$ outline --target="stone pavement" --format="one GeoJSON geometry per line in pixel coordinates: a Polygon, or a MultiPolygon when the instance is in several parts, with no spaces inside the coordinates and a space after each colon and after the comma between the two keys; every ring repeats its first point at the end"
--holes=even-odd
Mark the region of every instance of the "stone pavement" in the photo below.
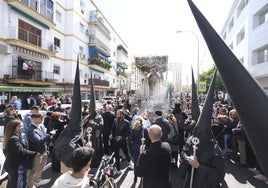
{"type": "MultiPolygon", "coordinates": [[[[225,188],[268,188],[268,184],[262,181],[258,180],[253,177],[255,174],[245,167],[240,167],[240,168],[229,161],[226,161],[226,171],[225,180],[223,183],[222,187],[225,188]]],[[[126,162],[122,161],[122,172],[120,176],[116,177],[116,181],[118,186],[118,188],[142,188],[141,184],[140,183],[140,178],[138,178],[137,184],[133,184],[134,174],[133,175],[133,170],[130,170],[127,166],[126,162]]],[[[170,171],[173,188],[182,188],[183,186],[183,182],[184,180],[180,177],[178,175],[178,171],[175,167],[171,167],[170,171]]],[[[41,186],[38,188],[49,188],[60,174],[61,173],[55,173],[50,169],[52,168],[48,168],[48,169],[44,171],[43,178],[47,178],[51,177],[51,182],[45,186],[41,186]]]]}

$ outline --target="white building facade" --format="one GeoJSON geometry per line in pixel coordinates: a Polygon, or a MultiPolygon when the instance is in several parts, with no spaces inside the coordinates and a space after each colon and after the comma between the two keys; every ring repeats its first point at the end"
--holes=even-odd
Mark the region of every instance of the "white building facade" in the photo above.
{"type": "Polygon", "coordinates": [[[229,47],[234,53],[241,62],[250,73],[263,87],[266,93],[268,93],[268,31],[268,0],[235,0],[230,11],[225,23],[223,29],[221,33],[223,39],[229,47]]]}
{"type": "MultiPolygon", "coordinates": [[[[5,95],[9,97],[15,95],[24,98],[31,94],[36,96],[40,94],[47,95],[54,95],[71,94],[72,91],[77,59],[79,57],[80,78],[82,97],[87,99],[89,92],[89,80],[92,74],[94,81],[94,86],[98,97],[109,94],[114,94],[118,90],[126,93],[127,88],[119,87],[118,67],[124,63],[123,71],[128,68],[128,50],[127,46],[116,31],[110,24],[98,8],[93,1],[79,0],[75,1],[55,0],[0,0],[0,67],[0,95],[5,95]]],[[[128,84],[126,79],[124,84],[128,84]]]]}

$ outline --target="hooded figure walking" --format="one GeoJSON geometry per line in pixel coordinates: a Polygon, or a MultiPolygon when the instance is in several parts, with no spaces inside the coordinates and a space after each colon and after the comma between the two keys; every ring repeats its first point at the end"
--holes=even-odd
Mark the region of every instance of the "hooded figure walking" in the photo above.
{"type": "Polygon", "coordinates": [[[199,118],[196,126],[191,137],[189,137],[183,149],[181,154],[182,162],[179,167],[180,174],[185,177],[185,181],[184,188],[197,188],[201,186],[208,188],[215,188],[220,187],[220,183],[223,182],[225,174],[225,160],[223,156],[222,152],[215,139],[212,132],[210,127],[211,123],[211,115],[213,103],[214,91],[216,76],[216,70],[214,76],[209,89],[205,103],[204,107],[199,118]],[[194,151],[195,146],[193,143],[193,139],[194,137],[199,139],[199,144],[195,145],[197,146],[196,152],[194,151]]]}
{"type": "Polygon", "coordinates": [[[71,166],[72,151],[80,147],[84,144],[83,132],[81,124],[82,115],[81,96],[80,88],[79,63],[79,59],[77,59],[77,64],[75,77],[73,93],[72,104],[72,109],[70,115],[70,119],[66,127],[61,133],[59,137],[57,139],[54,146],[55,150],[55,154],[58,160],[64,163],[65,166],[70,168],[71,166]]]}
{"type": "Polygon", "coordinates": [[[268,176],[268,154],[267,145],[262,143],[267,143],[268,139],[268,125],[267,127],[268,118],[267,114],[268,108],[268,96],[258,82],[246,69],[232,51],[225,43],[198,9],[191,0],[187,0],[194,17],[201,32],[207,44],[209,50],[216,66],[227,89],[235,108],[239,115],[239,117],[243,123],[245,132],[252,147],[253,151],[264,174],[264,175],[268,176]],[[251,108],[244,108],[246,103],[251,108]]]}

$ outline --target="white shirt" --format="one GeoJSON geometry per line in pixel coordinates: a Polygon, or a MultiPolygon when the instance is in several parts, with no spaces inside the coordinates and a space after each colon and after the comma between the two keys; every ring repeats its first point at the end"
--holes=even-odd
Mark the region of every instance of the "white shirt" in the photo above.
{"type": "Polygon", "coordinates": [[[72,173],[73,172],[70,171],[66,172],[59,177],[57,179],[54,183],[52,187],[50,188],[88,188],[89,186],[89,179],[88,177],[80,178],[76,178],[71,175],[72,173]]]}

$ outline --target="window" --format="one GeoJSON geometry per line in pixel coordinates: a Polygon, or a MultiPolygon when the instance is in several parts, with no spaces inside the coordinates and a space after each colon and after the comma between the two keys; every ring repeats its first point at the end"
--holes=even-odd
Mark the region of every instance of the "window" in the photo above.
{"type": "Polygon", "coordinates": [[[53,21],[53,9],[54,11],[53,5],[54,7],[52,0],[40,0],[40,13],[47,18],[53,21]]]}
{"type": "Polygon", "coordinates": [[[55,37],[54,38],[54,45],[60,47],[61,47],[60,43],[60,39],[59,39],[55,37]]]}
{"type": "Polygon", "coordinates": [[[58,74],[59,76],[60,72],[60,66],[58,65],[54,65],[53,68],[53,72],[54,74],[58,74]]]}
{"type": "Polygon", "coordinates": [[[40,0],[40,4],[51,10],[53,10],[53,4],[52,0],[40,0]]]}
{"type": "Polygon", "coordinates": [[[226,32],[224,32],[223,37],[224,40],[226,40],[226,32]]]}
{"type": "Polygon", "coordinates": [[[265,47],[267,48],[258,51],[258,64],[260,64],[268,61],[268,47],[265,47]]]}
{"type": "Polygon", "coordinates": [[[252,58],[253,56],[252,65],[260,64],[265,63],[267,63],[268,61],[268,45],[264,46],[254,51],[253,50],[252,58]]]}
{"type": "Polygon", "coordinates": [[[80,32],[84,33],[84,26],[81,22],[79,26],[80,32]]]}
{"type": "Polygon", "coordinates": [[[241,64],[244,64],[244,57],[242,57],[238,60],[240,60],[241,64]]]}
{"type": "Polygon", "coordinates": [[[268,21],[268,9],[266,9],[266,10],[262,12],[259,16],[259,25],[260,25],[268,21]]]}
{"type": "Polygon", "coordinates": [[[84,52],[84,48],[81,46],[79,46],[79,53],[80,59],[84,59],[83,60],[86,58],[84,52]]]}
{"type": "Polygon", "coordinates": [[[41,47],[42,43],[42,31],[39,29],[22,20],[19,20],[18,27],[18,37],[19,39],[31,44],[41,47]]]}
{"type": "Polygon", "coordinates": [[[248,0],[241,0],[241,1],[237,9],[237,17],[239,17],[239,16],[245,7],[248,3],[248,0]]]}
{"type": "Polygon", "coordinates": [[[57,9],[56,11],[56,21],[60,23],[62,23],[62,16],[61,11],[60,13],[57,9]]]}
{"type": "Polygon", "coordinates": [[[234,26],[234,22],[233,17],[230,22],[228,28],[229,33],[230,31],[233,27],[234,26]]]}
{"type": "Polygon", "coordinates": [[[37,11],[37,8],[38,4],[37,0],[31,0],[29,6],[31,8],[37,11]]]}
{"type": "Polygon", "coordinates": [[[84,48],[81,46],[79,46],[79,52],[80,54],[84,54],[84,48]]]}
{"type": "Polygon", "coordinates": [[[236,38],[236,45],[238,45],[245,37],[245,33],[244,29],[245,31],[244,27],[238,34],[236,38]]]}
{"type": "Polygon", "coordinates": [[[233,41],[229,46],[230,49],[233,50],[233,41]]]}
{"type": "Polygon", "coordinates": [[[80,5],[81,13],[84,14],[85,10],[85,1],[84,0],[80,0],[80,5]]]}
{"type": "Polygon", "coordinates": [[[266,22],[268,22],[268,2],[266,5],[253,16],[253,28],[256,28],[266,22]]]}

